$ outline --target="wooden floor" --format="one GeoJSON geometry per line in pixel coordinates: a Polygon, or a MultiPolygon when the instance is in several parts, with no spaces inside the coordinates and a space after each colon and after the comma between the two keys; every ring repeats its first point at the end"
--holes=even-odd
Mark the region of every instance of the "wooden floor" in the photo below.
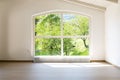
{"type": "Polygon", "coordinates": [[[21,62],[0,62],[0,80],[120,80],[120,70],[117,68],[109,64],[105,63],[39,63],[23,62],[25,63],[21,62]]]}

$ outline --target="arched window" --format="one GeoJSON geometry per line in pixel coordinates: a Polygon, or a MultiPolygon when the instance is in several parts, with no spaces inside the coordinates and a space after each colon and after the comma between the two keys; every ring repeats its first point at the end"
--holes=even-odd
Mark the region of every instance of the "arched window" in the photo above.
{"type": "Polygon", "coordinates": [[[81,15],[77,14],[65,13],[48,13],[50,14],[38,15],[40,16],[35,16],[35,56],[88,56],[89,54],[89,18],[86,16],[81,15]]]}

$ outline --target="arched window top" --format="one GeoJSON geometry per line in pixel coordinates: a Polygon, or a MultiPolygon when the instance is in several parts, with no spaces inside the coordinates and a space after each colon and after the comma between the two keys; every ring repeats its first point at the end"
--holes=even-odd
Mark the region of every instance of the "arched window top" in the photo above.
{"type": "Polygon", "coordinates": [[[83,36],[88,35],[89,31],[89,18],[85,16],[71,13],[47,13],[49,14],[44,14],[36,16],[35,18],[35,22],[37,34],[39,37],[39,35],[44,36],[61,36],[59,35],[66,36],[83,36]]]}
{"type": "Polygon", "coordinates": [[[56,13],[61,13],[64,14],[62,13],[70,14],[74,14],[84,16],[88,17],[90,20],[91,16],[85,13],[76,11],[64,10],[51,10],[49,11],[45,11],[38,13],[37,13],[31,16],[33,16],[34,17],[47,14],[56,13]]]}
{"type": "Polygon", "coordinates": [[[89,17],[74,13],[68,12],[47,12],[47,13],[36,15],[34,16],[35,24],[35,55],[51,55],[72,56],[81,56],[85,55],[88,56],[89,52],[89,21],[89,17]]]}

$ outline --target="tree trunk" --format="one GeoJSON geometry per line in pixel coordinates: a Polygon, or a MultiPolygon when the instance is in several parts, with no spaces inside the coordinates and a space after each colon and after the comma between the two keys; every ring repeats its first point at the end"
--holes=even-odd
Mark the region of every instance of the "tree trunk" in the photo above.
{"type": "Polygon", "coordinates": [[[86,43],[86,39],[82,39],[85,47],[88,48],[89,48],[87,44],[86,43]]]}

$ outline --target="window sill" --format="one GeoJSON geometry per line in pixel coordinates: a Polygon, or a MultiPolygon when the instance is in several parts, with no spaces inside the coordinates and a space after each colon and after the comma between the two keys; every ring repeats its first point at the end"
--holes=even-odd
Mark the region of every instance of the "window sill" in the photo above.
{"type": "Polygon", "coordinates": [[[48,62],[53,63],[51,62],[60,63],[73,63],[71,62],[80,63],[85,63],[90,62],[90,57],[88,56],[35,56],[34,58],[34,62],[44,62],[48,63],[46,62],[50,63],[48,62]]]}

